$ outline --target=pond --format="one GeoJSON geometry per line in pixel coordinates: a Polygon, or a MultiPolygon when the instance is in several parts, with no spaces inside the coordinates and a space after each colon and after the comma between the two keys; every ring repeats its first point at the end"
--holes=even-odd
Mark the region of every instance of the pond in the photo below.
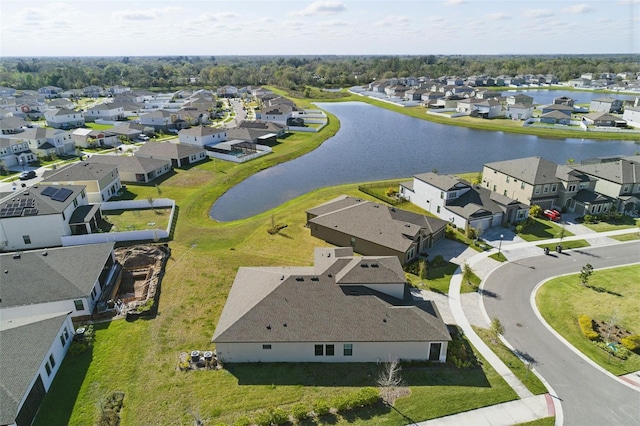
{"type": "Polygon", "coordinates": [[[563,164],[571,157],[578,161],[589,158],[614,155],[633,155],[640,147],[632,142],[622,141],[601,142],[585,139],[550,139],[534,136],[484,131],[440,124],[418,119],[360,102],[318,103],[319,107],[337,116],[342,124],[336,135],[308,154],[259,172],[227,191],[211,208],[210,217],[220,221],[234,221],[264,212],[298,196],[318,188],[343,184],[397,178],[406,178],[435,169],[440,173],[455,173],[481,171],[484,163],[522,157],[541,156],[563,164]]]}

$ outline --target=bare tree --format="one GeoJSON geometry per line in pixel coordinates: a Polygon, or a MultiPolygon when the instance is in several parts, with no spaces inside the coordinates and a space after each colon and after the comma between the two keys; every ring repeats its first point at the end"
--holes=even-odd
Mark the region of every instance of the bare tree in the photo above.
{"type": "Polygon", "coordinates": [[[582,268],[580,274],[580,281],[582,286],[587,287],[589,279],[593,272],[593,268],[591,264],[587,263],[582,268]]]}
{"type": "Polygon", "coordinates": [[[376,380],[377,385],[380,387],[383,397],[384,402],[389,405],[393,405],[394,397],[396,393],[397,389],[404,386],[404,382],[401,376],[401,367],[398,359],[394,359],[389,362],[385,363],[383,369],[376,380]]]}
{"type": "Polygon", "coordinates": [[[472,269],[469,264],[465,262],[462,269],[462,278],[466,283],[466,284],[471,286],[471,281],[473,274],[474,274],[472,269]]]}
{"type": "Polygon", "coordinates": [[[493,335],[496,343],[500,335],[504,334],[504,328],[499,319],[500,318],[494,317],[491,322],[491,331],[493,335]]]}

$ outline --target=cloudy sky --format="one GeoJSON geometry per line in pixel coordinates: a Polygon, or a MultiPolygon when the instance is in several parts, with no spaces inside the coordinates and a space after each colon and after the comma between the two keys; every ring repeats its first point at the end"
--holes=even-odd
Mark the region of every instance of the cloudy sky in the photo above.
{"type": "Polygon", "coordinates": [[[0,56],[244,55],[363,54],[537,54],[640,53],[640,0],[525,1],[521,0],[323,0],[315,1],[293,0],[188,0],[174,1],[74,0],[68,1],[0,0],[0,56]]]}

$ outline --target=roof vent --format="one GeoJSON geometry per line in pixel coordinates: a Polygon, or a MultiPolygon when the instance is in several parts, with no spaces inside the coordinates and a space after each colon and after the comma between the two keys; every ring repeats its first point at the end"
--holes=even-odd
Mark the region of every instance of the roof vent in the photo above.
{"type": "Polygon", "coordinates": [[[377,268],[380,266],[376,263],[372,263],[371,266],[373,268],[377,268]]]}
{"type": "Polygon", "coordinates": [[[311,277],[311,281],[319,281],[319,279],[316,275],[315,277],[311,277]]]}
{"type": "Polygon", "coordinates": [[[45,248],[42,254],[43,256],[47,256],[48,254],[47,249],[45,248]]]}
{"type": "Polygon", "coordinates": [[[360,264],[361,268],[367,268],[370,266],[366,263],[362,263],[360,264]]]}
{"type": "Polygon", "coordinates": [[[285,276],[283,274],[280,278],[281,281],[284,280],[285,276]]]}
{"type": "Polygon", "coordinates": [[[387,322],[386,318],[383,318],[382,322],[383,320],[383,323],[386,323],[387,322]]]}
{"type": "Polygon", "coordinates": [[[271,330],[271,327],[272,326],[268,325],[265,327],[269,330],[271,330]]]}
{"type": "Polygon", "coordinates": [[[13,254],[13,259],[19,259],[21,258],[21,254],[18,252],[17,252],[13,254]]]}
{"type": "Polygon", "coordinates": [[[299,276],[295,278],[297,282],[298,281],[300,282],[305,280],[304,279],[304,278],[300,276],[299,276]]]}
{"type": "Polygon", "coordinates": [[[408,224],[403,225],[408,228],[411,226],[408,224]]]}
{"type": "Polygon", "coordinates": [[[287,327],[287,323],[285,323],[284,322],[283,327],[287,327]]]}

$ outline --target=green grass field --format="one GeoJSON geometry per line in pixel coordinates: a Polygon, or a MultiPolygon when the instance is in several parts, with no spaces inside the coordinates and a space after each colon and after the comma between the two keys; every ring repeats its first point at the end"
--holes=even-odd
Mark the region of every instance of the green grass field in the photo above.
{"type": "MultiPolygon", "coordinates": [[[[591,245],[585,240],[577,240],[567,241],[565,240],[560,244],[564,250],[571,249],[587,247],[591,245]]],[[[547,244],[543,244],[537,245],[537,247],[544,248],[548,248],[553,251],[559,243],[551,243],[547,244]]]]}
{"type": "Polygon", "coordinates": [[[581,286],[578,275],[572,275],[556,278],[543,285],[539,290],[536,297],[537,306],[544,318],[553,328],[578,349],[604,368],[616,375],[620,375],[640,370],[640,355],[632,353],[625,362],[613,357],[609,357],[607,353],[590,342],[582,333],[577,323],[577,317],[582,314],[587,314],[590,318],[608,322],[615,316],[615,323],[635,334],[640,333],[640,311],[637,304],[640,299],[640,288],[637,283],[640,275],[640,265],[594,271],[589,280],[589,286],[604,288],[603,293],[581,286]]]}
{"type": "Polygon", "coordinates": [[[110,210],[102,212],[104,219],[113,225],[111,232],[118,232],[134,230],[157,229],[167,229],[171,208],[157,208],[153,209],[149,208],[147,209],[123,210],[110,210]]]}
{"type": "Polygon", "coordinates": [[[589,223],[582,224],[593,230],[597,232],[603,232],[621,229],[635,228],[640,226],[640,219],[627,216],[622,216],[620,219],[613,223],[603,221],[593,224],[589,223]]]}
{"type": "MultiPolygon", "coordinates": [[[[549,220],[545,219],[533,218],[534,224],[527,226],[521,233],[517,234],[526,241],[530,242],[548,239],[559,238],[562,227],[559,225],[549,220]]],[[[573,236],[574,234],[565,230],[564,237],[573,236]]]]}

